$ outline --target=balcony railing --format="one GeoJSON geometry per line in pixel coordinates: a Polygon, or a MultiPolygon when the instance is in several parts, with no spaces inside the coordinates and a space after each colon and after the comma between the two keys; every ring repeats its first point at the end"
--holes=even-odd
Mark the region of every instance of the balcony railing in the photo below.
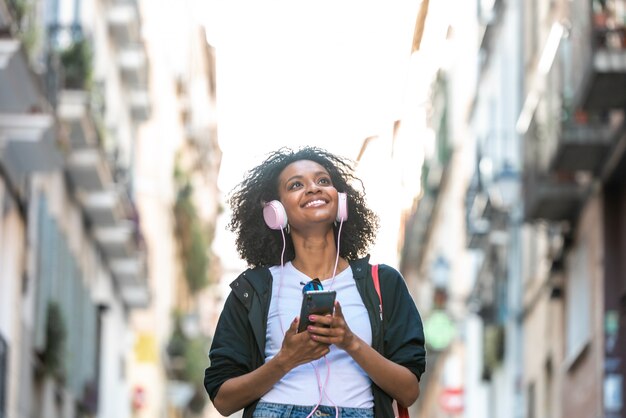
{"type": "MultiPolygon", "coordinates": [[[[590,25],[586,45],[581,38],[585,20],[580,19],[574,23],[569,35],[561,39],[555,50],[554,59],[546,72],[540,88],[541,94],[525,137],[525,162],[524,191],[526,199],[526,216],[528,220],[542,219],[552,221],[574,220],[586,198],[591,180],[599,174],[625,126],[623,110],[610,110],[610,105],[602,104],[603,111],[585,110],[580,94],[594,88],[593,84],[584,84],[591,79],[580,76],[587,56],[587,66],[591,68],[594,53],[590,25]]],[[[614,86],[610,92],[601,93],[626,99],[624,91],[614,86]]],[[[605,77],[596,71],[595,77],[605,77]]]]}
{"type": "Polygon", "coordinates": [[[594,111],[626,107],[626,38],[626,0],[574,0],[571,4],[570,20],[571,24],[571,59],[572,69],[569,81],[573,94],[575,107],[590,111],[594,111]]]}
{"type": "Polygon", "coordinates": [[[543,151],[536,156],[539,167],[549,171],[571,173],[585,171],[594,174],[598,172],[619,135],[624,125],[623,113],[619,111],[591,113],[575,108],[573,93],[567,83],[573,71],[568,55],[570,45],[566,42],[560,46],[559,54],[546,78],[546,91],[538,106],[535,117],[537,140],[537,144],[543,151]]]}
{"type": "Polygon", "coordinates": [[[505,5],[503,0],[495,0],[487,5],[482,2],[478,1],[478,19],[482,33],[480,37],[480,49],[481,53],[480,58],[480,75],[483,76],[483,71],[489,63],[491,58],[493,45],[497,37],[497,33],[505,11],[505,5]]]}
{"type": "Polygon", "coordinates": [[[0,30],[10,33],[14,31],[13,17],[16,13],[13,9],[13,5],[11,1],[7,2],[6,0],[0,0],[0,30]]]}
{"type": "Polygon", "coordinates": [[[128,92],[128,98],[130,105],[132,119],[139,122],[146,121],[149,117],[151,112],[151,105],[149,93],[146,90],[141,89],[137,90],[133,90],[128,92]]]}
{"type": "Polygon", "coordinates": [[[83,149],[70,151],[66,163],[66,169],[73,185],[79,189],[89,192],[96,192],[103,191],[112,184],[112,176],[101,151],[97,148],[87,148],[83,149]]]}
{"type": "Polygon", "coordinates": [[[91,100],[90,93],[83,90],[64,90],[59,93],[58,97],[57,114],[63,128],[68,150],[80,150],[86,148],[95,148],[99,146],[100,140],[93,113],[90,102],[91,100]]]}
{"type": "Polygon", "coordinates": [[[576,175],[572,173],[557,173],[550,170],[550,163],[554,152],[554,148],[557,143],[557,138],[550,136],[534,119],[524,139],[525,147],[525,163],[523,181],[523,190],[525,205],[525,218],[530,221],[536,220],[557,221],[574,221],[585,199],[589,185],[580,183],[576,175]]]}
{"type": "Polygon", "coordinates": [[[129,222],[125,222],[112,227],[99,227],[94,230],[94,235],[96,240],[102,249],[107,258],[113,259],[131,257],[136,251],[136,247],[133,242],[132,238],[133,234],[133,225],[129,222]]]}
{"type": "Polygon", "coordinates": [[[621,130],[622,122],[611,123],[608,121],[596,121],[569,122],[562,124],[557,136],[558,142],[552,162],[552,169],[558,172],[570,172],[585,171],[593,173],[598,173],[607,157],[621,130]]]}
{"type": "Polygon", "coordinates": [[[122,79],[127,86],[134,87],[142,87],[146,85],[147,81],[147,58],[143,43],[136,43],[138,44],[129,45],[119,50],[118,58],[119,66],[121,71],[122,79]]]}
{"type": "Polygon", "coordinates": [[[483,189],[482,185],[479,179],[479,172],[477,167],[476,170],[468,188],[465,196],[467,235],[468,239],[467,246],[471,249],[477,249],[483,247],[485,240],[490,228],[489,213],[489,202],[487,194],[483,189]]]}
{"type": "Polygon", "coordinates": [[[118,46],[123,46],[136,43],[140,40],[140,22],[137,4],[136,0],[109,0],[107,19],[110,33],[113,39],[118,46]]]}
{"type": "Polygon", "coordinates": [[[524,180],[525,214],[526,220],[541,220],[558,222],[563,221],[574,222],[588,194],[588,188],[572,179],[567,181],[560,180],[547,176],[543,176],[536,172],[526,172],[524,180]]]}

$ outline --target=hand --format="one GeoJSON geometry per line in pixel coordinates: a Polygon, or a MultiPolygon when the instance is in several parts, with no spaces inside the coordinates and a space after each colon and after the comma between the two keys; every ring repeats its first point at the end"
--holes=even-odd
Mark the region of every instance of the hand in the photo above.
{"type": "Polygon", "coordinates": [[[299,322],[299,318],[295,318],[290,325],[285,335],[281,349],[275,358],[279,359],[286,369],[288,371],[300,365],[319,359],[327,354],[330,350],[328,344],[311,339],[307,332],[296,333],[299,322]]]}
{"type": "Polygon", "coordinates": [[[332,344],[350,353],[357,349],[361,340],[351,331],[343,315],[339,301],[335,301],[334,312],[332,316],[328,315],[324,316],[312,315],[309,319],[315,324],[308,327],[307,330],[312,340],[329,345],[332,344]]]}

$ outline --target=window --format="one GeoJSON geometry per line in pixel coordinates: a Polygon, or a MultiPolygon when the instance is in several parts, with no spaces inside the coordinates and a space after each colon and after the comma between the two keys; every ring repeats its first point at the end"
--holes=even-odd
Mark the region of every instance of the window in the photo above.
{"type": "Polygon", "coordinates": [[[6,397],[8,382],[8,373],[7,369],[8,363],[8,344],[0,334],[0,418],[4,418],[6,415],[6,397]]]}
{"type": "Polygon", "coordinates": [[[536,417],[535,408],[536,401],[535,397],[536,397],[535,383],[531,382],[528,386],[527,401],[527,417],[530,418],[534,418],[536,417]]]}
{"type": "Polygon", "coordinates": [[[538,27],[540,23],[538,3],[537,0],[524,1],[525,11],[525,23],[524,21],[525,33],[524,45],[525,67],[527,71],[533,66],[536,61],[540,46],[539,45],[539,35],[540,31],[538,27]]]}
{"type": "Polygon", "coordinates": [[[42,193],[39,200],[38,224],[39,232],[37,254],[39,282],[36,306],[35,337],[35,347],[40,351],[44,350],[47,344],[46,339],[47,307],[50,301],[55,301],[60,305],[66,332],[64,363],[66,370],[71,370],[64,383],[77,397],[83,396],[86,385],[95,383],[97,362],[97,332],[98,310],[92,299],[76,257],[69,248],[67,235],[60,228],[48,209],[46,197],[42,193]]]}
{"type": "Polygon", "coordinates": [[[590,299],[590,276],[587,246],[583,240],[574,248],[568,258],[566,294],[566,357],[569,361],[573,361],[583,350],[590,339],[590,318],[591,314],[590,299]]]}

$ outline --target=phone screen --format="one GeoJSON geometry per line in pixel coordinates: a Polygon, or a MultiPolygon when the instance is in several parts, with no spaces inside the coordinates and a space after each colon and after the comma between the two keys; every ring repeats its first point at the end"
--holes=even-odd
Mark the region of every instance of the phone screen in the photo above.
{"type": "Polygon", "coordinates": [[[303,295],[298,332],[305,330],[311,323],[308,319],[309,314],[323,315],[333,314],[334,304],[336,296],[336,291],[332,290],[314,290],[305,292],[303,295]]]}

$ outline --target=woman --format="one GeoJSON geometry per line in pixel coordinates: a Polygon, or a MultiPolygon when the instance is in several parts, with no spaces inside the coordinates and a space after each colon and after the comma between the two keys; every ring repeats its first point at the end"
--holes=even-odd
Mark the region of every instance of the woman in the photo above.
{"type": "Polygon", "coordinates": [[[369,256],[362,258],[373,241],[378,224],[375,214],[365,206],[364,195],[349,184],[356,179],[348,161],[319,148],[307,147],[295,151],[284,148],[273,153],[250,173],[229,198],[233,211],[230,228],[236,235],[238,253],[251,266],[234,281],[217,326],[209,356],[211,362],[205,373],[205,387],[217,410],[225,417],[245,407],[244,417],[298,417],[340,415],[344,417],[393,417],[392,398],[404,407],[413,404],[419,396],[419,379],[425,368],[424,338],[420,316],[399,271],[381,264],[379,271],[384,319],[373,280],[369,256]],[[303,285],[319,278],[324,289],[337,291],[333,315],[313,315],[308,318],[312,323],[305,331],[297,332],[303,285]]]}

